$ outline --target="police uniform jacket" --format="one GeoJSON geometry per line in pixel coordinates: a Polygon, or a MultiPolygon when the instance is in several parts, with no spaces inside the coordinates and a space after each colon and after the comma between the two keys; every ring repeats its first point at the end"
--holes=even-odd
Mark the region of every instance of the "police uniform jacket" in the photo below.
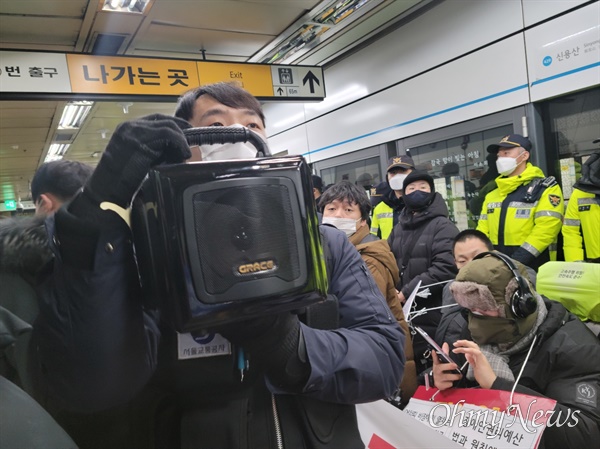
{"type": "Polygon", "coordinates": [[[532,201],[528,201],[527,194],[528,187],[535,179],[544,178],[543,172],[537,167],[527,162],[527,167],[521,175],[512,177],[501,176],[496,178],[497,188],[486,195],[477,228],[488,236],[497,250],[506,254],[520,262],[535,269],[550,259],[549,248],[551,244],[556,244],[556,240],[561,228],[564,210],[563,198],[560,186],[556,183],[543,189],[532,201]]]}
{"type": "Polygon", "coordinates": [[[370,232],[384,240],[388,238],[391,233],[393,228],[398,222],[400,214],[404,207],[404,203],[401,197],[400,198],[396,197],[395,193],[392,189],[373,210],[371,226],[370,232]]]}
{"type": "Polygon", "coordinates": [[[568,203],[564,223],[562,229],[564,244],[564,256],[566,261],[580,261],[588,259],[595,259],[600,258],[600,195],[592,193],[585,192],[579,189],[575,188],[568,203]]]}
{"type": "Polygon", "coordinates": [[[44,389],[62,409],[90,413],[127,405],[129,430],[123,447],[188,447],[217,449],[222,448],[273,448],[283,441],[284,447],[324,448],[363,447],[357,428],[354,404],[388,397],[396,390],[402,376],[404,361],[403,347],[404,335],[378,290],[372,288],[373,280],[359,255],[342,232],[329,228],[323,229],[329,251],[328,272],[330,293],[339,299],[339,324],[329,331],[312,328],[302,323],[301,328],[310,369],[309,378],[299,391],[288,391],[270,384],[259,367],[251,364],[242,381],[232,355],[184,360],[178,358],[177,335],[155,314],[144,309],[138,283],[129,230],[120,218],[102,227],[75,217],[64,208],[47,221],[55,259],[53,272],[40,287],[40,317],[34,329],[34,339],[44,374],[44,389]]]}

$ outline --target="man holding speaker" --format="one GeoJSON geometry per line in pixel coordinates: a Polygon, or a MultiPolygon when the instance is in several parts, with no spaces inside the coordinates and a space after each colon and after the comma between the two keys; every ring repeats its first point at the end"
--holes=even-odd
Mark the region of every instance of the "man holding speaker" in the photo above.
{"type": "MultiPolygon", "coordinates": [[[[122,447],[151,448],[355,448],[364,447],[357,426],[354,404],[385,398],[393,394],[402,377],[404,364],[404,336],[379,290],[370,288],[373,282],[359,255],[342,232],[326,227],[320,228],[327,262],[330,295],[337,297],[337,301],[328,301],[312,315],[325,316],[318,329],[307,324],[310,306],[302,317],[292,311],[268,315],[218,325],[219,337],[212,332],[188,335],[194,342],[206,345],[212,339],[224,337],[213,352],[184,351],[182,338],[165,319],[163,309],[149,310],[141,295],[127,208],[149,170],[163,163],[178,164],[192,156],[183,130],[193,127],[243,126],[266,140],[264,116],[259,101],[235,84],[220,83],[194,89],[181,97],[174,117],[154,115],[121,124],[116,130],[94,174],[80,195],[48,221],[52,248],[57,257],[52,274],[46,278],[41,290],[42,302],[36,339],[46,379],[46,393],[62,403],[65,410],[98,411],[125,404],[132,413],[129,432],[123,436],[122,447]]],[[[212,161],[257,157],[257,150],[247,143],[202,145],[195,157],[212,161]]]]}
{"type": "MultiPolygon", "coordinates": [[[[445,363],[433,352],[433,383],[440,390],[448,389],[463,376],[454,372],[466,357],[469,367],[466,373],[468,385],[489,389],[511,391],[516,383],[515,392],[536,396],[548,397],[558,401],[543,435],[540,448],[594,447],[600,437],[600,404],[597,399],[600,388],[600,372],[597,365],[600,355],[600,342],[584,324],[559,303],[543,297],[534,290],[528,278],[525,266],[498,252],[483,252],[462,268],[450,288],[457,302],[468,313],[468,322],[460,339],[453,343],[453,348],[450,352],[448,343],[443,344],[442,349],[453,356],[458,363],[445,363]]],[[[527,410],[519,410],[528,419],[527,410]]]]}

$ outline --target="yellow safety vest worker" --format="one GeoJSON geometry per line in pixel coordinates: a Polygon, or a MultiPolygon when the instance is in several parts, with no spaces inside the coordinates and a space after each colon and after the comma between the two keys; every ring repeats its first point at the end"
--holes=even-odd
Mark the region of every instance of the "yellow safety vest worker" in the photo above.
{"type": "Polygon", "coordinates": [[[566,261],[579,261],[600,258],[600,196],[580,190],[575,188],[568,202],[562,231],[564,242],[564,255],[566,261]]]}
{"type": "Polygon", "coordinates": [[[564,212],[564,206],[561,188],[553,178],[545,178],[541,169],[528,163],[522,175],[511,177],[500,176],[496,178],[497,188],[486,195],[477,228],[489,237],[496,249],[535,269],[547,261],[556,259],[556,240],[561,229],[564,212]]]}
{"type": "Polygon", "coordinates": [[[371,233],[378,236],[383,240],[387,240],[388,236],[390,235],[394,225],[393,222],[393,208],[387,204],[383,200],[373,209],[372,220],[370,230],[371,233]]]}

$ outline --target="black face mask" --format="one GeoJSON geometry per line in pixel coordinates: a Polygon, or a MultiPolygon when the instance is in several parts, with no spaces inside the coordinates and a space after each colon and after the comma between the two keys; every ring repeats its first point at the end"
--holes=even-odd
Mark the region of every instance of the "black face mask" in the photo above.
{"type": "Polygon", "coordinates": [[[426,208],[431,202],[433,198],[434,193],[417,190],[407,195],[403,196],[405,204],[408,209],[412,211],[420,211],[426,208]]]}

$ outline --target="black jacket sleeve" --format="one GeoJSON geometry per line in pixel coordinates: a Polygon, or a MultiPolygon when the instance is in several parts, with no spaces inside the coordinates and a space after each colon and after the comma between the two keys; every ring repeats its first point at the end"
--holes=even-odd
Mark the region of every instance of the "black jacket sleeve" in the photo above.
{"type": "Polygon", "coordinates": [[[115,222],[115,226],[96,227],[73,216],[64,207],[59,214],[46,220],[52,241],[51,246],[55,256],[53,271],[39,287],[40,315],[34,326],[33,343],[39,356],[41,377],[37,387],[62,407],[74,411],[93,412],[126,402],[144,386],[155,368],[158,331],[153,319],[144,312],[129,231],[124,222],[115,222]],[[55,217],[60,224],[65,232],[55,232],[55,217]]]}

